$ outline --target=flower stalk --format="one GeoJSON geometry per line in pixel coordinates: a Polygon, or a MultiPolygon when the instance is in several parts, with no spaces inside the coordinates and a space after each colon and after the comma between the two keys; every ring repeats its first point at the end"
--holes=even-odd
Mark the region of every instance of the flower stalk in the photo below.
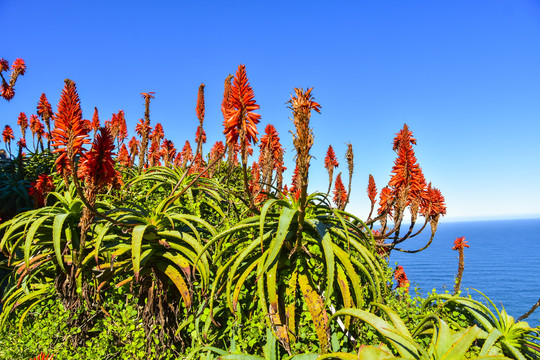
{"type": "Polygon", "coordinates": [[[459,237],[455,240],[453,249],[451,250],[455,250],[459,252],[459,259],[458,272],[456,277],[454,291],[454,295],[456,295],[460,290],[461,283],[464,270],[464,248],[469,246],[465,240],[465,237],[459,237]]]}

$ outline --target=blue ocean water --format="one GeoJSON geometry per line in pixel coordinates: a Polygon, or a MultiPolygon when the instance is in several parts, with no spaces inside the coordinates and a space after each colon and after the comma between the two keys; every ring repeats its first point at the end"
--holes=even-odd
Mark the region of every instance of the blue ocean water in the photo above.
{"type": "MultiPolygon", "coordinates": [[[[540,219],[525,219],[521,220],[501,220],[470,222],[440,222],[433,243],[429,248],[419,253],[411,254],[393,251],[390,258],[390,265],[402,265],[411,283],[411,290],[416,285],[420,288],[423,296],[434,288],[441,294],[446,289],[453,293],[454,281],[458,267],[458,252],[452,250],[454,240],[458,237],[465,236],[470,247],[465,249],[465,267],[461,289],[470,293],[473,298],[483,301],[483,297],[470,288],[477,289],[487,295],[500,310],[504,307],[508,314],[517,318],[529,310],[540,297],[540,219]]],[[[413,250],[421,247],[427,243],[430,233],[429,228],[417,238],[407,240],[402,244],[403,248],[413,250]]],[[[533,327],[540,325],[540,307],[525,320],[533,327]]]]}

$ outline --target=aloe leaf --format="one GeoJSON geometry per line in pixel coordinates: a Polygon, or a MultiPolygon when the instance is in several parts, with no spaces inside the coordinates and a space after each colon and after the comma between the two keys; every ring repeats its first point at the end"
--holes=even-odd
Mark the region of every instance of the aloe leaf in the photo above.
{"type": "Polygon", "coordinates": [[[268,315],[272,326],[270,332],[273,338],[274,334],[279,340],[287,352],[290,352],[290,350],[287,325],[282,322],[280,314],[277,290],[277,273],[278,261],[274,262],[274,263],[266,274],[267,280],[267,287],[269,303],[269,308],[268,315]]]}
{"type": "Polygon", "coordinates": [[[237,304],[240,292],[243,285],[247,278],[251,273],[256,266],[258,265],[261,260],[260,256],[259,258],[254,259],[246,268],[237,281],[233,292],[232,301],[232,308],[235,312],[237,308],[237,304]]]}
{"type": "Polygon", "coordinates": [[[159,263],[155,266],[164,273],[171,279],[178,289],[186,307],[190,310],[192,302],[190,291],[188,286],[180,273],[172,264],[159,263]]]}
{"type": "Polygon", "coordinates": [[[459,340],[453,343],[451,347],[440,359],[443,360],[459,360],[463,359],[465,355],[474,341],[478,336],[480,330],[475,324],[475,326],[468,328],[459,340]]]}
{"type": "Polygon", "coordinates": [[[336,312],[330,319],[331,320],[338,316],[347,315],[357,318],[371,325],[383,336],[391,343],[401,356],[417,358],[422,351],[417,343],[407,334],[399,333],[394,326],[381,318],[364,310],[356,309],[343,309],[336,312]]]}
{"type": "Polygon", "coordinates": [[[57,261],[60,267],[65,274],[66,272],[62,258],[61,239],[62,231],[64,223],[70,214],[69,212],[64,214],[60,214],[55,216],[53,223],[53,245],[57,261]]]}
{"type": "Polygon", "coordinates": [[[362,307],[364,303],[361,294],[360,282],[360,278],[356,272],[347,254],[340,248],[336,244],[332,244],[333,249],[334,253],[342,265],[348,278],[349,278],[353,288],[355,294],[356,304],[358,307],[362,307]]]}
{"type": "Polygon", "coordinates": [[[154,226],[147,224],[143,225],[138,225],[133,229],[132,238],[131,251],[134,275],[137,282],[139,277],[141,256],[141,247],[144,236],[147,229],[152,229],[154,226]]]}
{"type": "Polygon", "coordinates": [[[305,303],[311,315],[312,319],[317,334],[322,354],[327,353],[330,348],[329,335],[329,321],[325,307],[321,298],[314,289],[307,274],[301,271],[298,275],[298,280],[299,286],[304,298],[305,303]]]}
{"type": "Polygon", "coordinates": [[[274,261],[280,252],[283,244],[287,236],[289,228],[293,219],[298,211],[284,207],[282,210],[280,217],[276,236],[274,240],[270,246],[270,251],[264,267],[263,274],[267,270],[274,261]]]}
{"type": "MultiPolygon", "coordinates": [[[[227,285],[226,289],[227,297],[227,302],[230,309],[233,309],[233,305],[230,300],[232,285],[238,268],[245,259],[251,254],[252,254],[254,249],[258,246],[262,239],[258,238],[255,240],[239,253],[230,269],[227,279],[227,285]]],[[[266,234],[266,239],[271,235],[271,231],[266,234]]]]}
{"type": "Polygon", "coordinates": [[[489,333],[489,334],[485,341],[479,354],[480,356],[484,356],[488,355],[490,350],[498,339],[502,337],[503,334],[496,328],[493,328],[489,333]]]}
{"type": "Polygon", "coordinates": [[[111,223],[106,223],[100,231],[97,236],[94,248],[94,254],[96,263],[98,262],[98,258],[101,245],[104,238],[107,233],[112,225],[111,223]]]}
{"type": "Polygon", "coordinates": [[[29,267],[29,260],[32,243],[33,243],[35,234],[39,229],[45,220],[49,219],[48,218],[47,216],[42,216],[36,221],[32,223],[26,237],[24,248],[24,257],[25,263],[27,270],[29,267]]]}

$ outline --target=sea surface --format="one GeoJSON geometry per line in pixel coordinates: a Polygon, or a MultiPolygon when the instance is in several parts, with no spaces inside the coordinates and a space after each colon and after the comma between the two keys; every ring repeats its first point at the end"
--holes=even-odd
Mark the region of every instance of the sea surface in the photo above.
{"type": "MultiPolygon", "coordinates": [[[[516,319],[530,309],[540,297],[540,219],[525,219],[521,220],[503,220],[460,222],[440,222],[434,240],[429,248],[419,253],[411,254],[393,251],[390,258],[390,265],[394,267],[396,262],[403,267],[411,284],[411,291],[417,284],[423,297],[434,288],[440,293],[448,290],[453,294],[454,282],[458,267],[458,252],[452,249],[454,240],[464,235],[470,247],[465,249],[465,266],[461,289],[469,292],[474,299],[485,302],[480,294],[471,289],[479,290],[489,297],[500,310],[504,307],[508,314],[516,319]]],[[[424,232],[417,238],[407,240],[401,244],[403,248],[413,250],[421,247],[428,242],[429,232],[429,224],[424,232]]],[[[533,327],[540,325],[540,307],[525,320],[533,327]]]]}

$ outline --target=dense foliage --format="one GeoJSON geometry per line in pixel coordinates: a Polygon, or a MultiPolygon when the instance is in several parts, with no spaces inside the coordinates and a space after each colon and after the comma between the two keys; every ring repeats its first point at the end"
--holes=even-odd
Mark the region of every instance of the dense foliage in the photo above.
{"type": "Polygon", "coordinates": [[[38,101],[37,114],[31,116],[32,149],[26,143],[27,116],[23,113],[18,117],[22,135],[15,156],[12,151],[13,130],[6,125],[3,136],[7,152],[0,169],[0,257],[4,275],[0,329],[0,358],[10,359],[52,355],[59,359],[129,358],[316,359],[427,359],[498,358],[533,359],[539,355],[538,331],[504,313],[459,294],[465,241],[459,240],[460,270],[454,294],[432,294],[426,299],[409,294],[409,282],[403,268],[390,269],[387,258],[391,251],[420,252],[434,241],[439,218],[447,212],[441,192],[426,181],[413,151],[416,141],[406,124],[396,135],[393,146],[397,155],[388,185],[378,193],[371,174],[367,191],[372,206],[365,221],[345,211],[349,199],[354,167],[352,144],[347,146],[348,190],[339,172],[334,181],[333,171],[339,164],[331,145],[324,163],[330,179],[327,193],[307,191],[313,135],[310,125],[312,111],[319,112],[321,107],[313,98],[311,90],[295,89],[289,102],[294,126],[295,168],[291,184],[284,184],[284,154],[277,131],[269,124],[259,142],[257,126],[261,117],[243,64],[234,75],[226,78],[222,104],[225,142],[218,142],[204,155],[204,84],[200,86],[196,110],[198,121],[195,152],[188,140],[179,152],[158,122],[152,129],[149,115],[153,92],[143,93],[145,112],[129,142],[123,110],[101,125],[97,108],[91,121],[83,119],[75,83],[67,79],[55,114],[44,93],[38,101]],[[430,241],[420,249],[404,250],[401,243],[425,230],[429,223],[430,241]],[[259,143],[259,159],[247,166],[255,144],[259,143]],[[406,214],[410,215],[410,226],[401,226],[406,214]]]}

